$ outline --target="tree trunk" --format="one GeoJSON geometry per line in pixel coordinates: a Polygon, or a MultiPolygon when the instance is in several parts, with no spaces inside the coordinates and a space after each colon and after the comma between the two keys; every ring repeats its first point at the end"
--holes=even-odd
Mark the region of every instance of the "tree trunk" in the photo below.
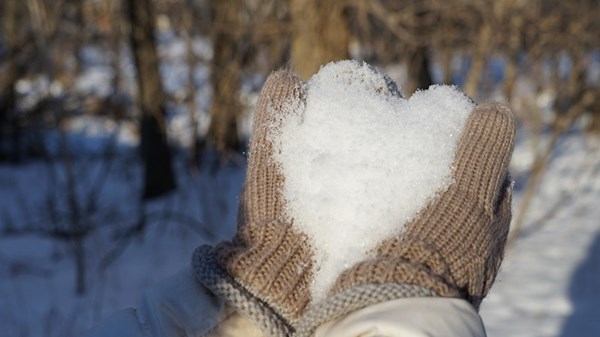
{"type": "Polygon", "coordinates": [[[2,10],[1,21],[2,37],[5,43],[6,49],[5,67],[6,71],[0,81],[0,162],[5,160],[18,161],[20,154],[19,144],[21,127],[17,121],[15,114],[17,93],[16,92],[16,84],[23,71],[23,67],[19,65],[17,57],[20,48],[17,35],[18,5],[18,0],[6,0],[1,4],[2,10]]]}
{"type": "MultiPolygon", "coordinates": [[[[504,95],[509,103],[512,102],[513,95],[518,73],[518,59],[523,44],[522,35],[524,20],[521,15],[512,15],[510,21],[510,33],[508,37],[507,54],[507,64],[505,68],[505,76],[503,89],[504,95]]],[[[521,12],[524,9],[519,8],[521,12]]]]}
{"type": "Polygon", "coordinates": [[[433,81],[430,72],[430,62],[428,52],[428,48],[424,46],[419,46],[415,48],[414,52],[410,53],[408,62],[409,88],[407,88],[407,94],[410,94],[419,89],[426,89],[433,84],[433,81]]]}
{"type": "Polygon", "coordinates": [[[189,145],[189,149],[188,170],[194,175],[198,173],[198,168],[200,152],[200,143],[197,124],[196,111],[197,97],[196,99],[195,71],[198,61],[194,51],[193,38],[192,34],[193,30],[194,15],[192,10],[189,10],[182,13],[183,27],[181,34],[185,40],[187,52],[188,76],[188,95],[187,100],[189,120],[192,130],[191,141],[189,145]]]}
{"type": "Polygon", "coordinates": [[[290,0],[290,8],[294,32],[292,42],[292,59],[295,69],[301,78],[305,80],[318,71],[320,66],[332,61],[345,59],[349,57],[348,51],[349,35],[348,28],[342,5],[337,1],[305,0],[290,0]]]}
{"type": "MultiPolygon", "coordinates": [[[[417,42],[414,47],[407,47],[408,66],[407,66],[409,81],[407,90],[407,94],[411,94],[419,89],[426,89],[433,84],[430,69],[429,49],[428,44],[417,42]]],[[[430,11],[431,10],[422,4],[417,2],[411,9],[414,20],[414,26],[409,28],[409,30],[417,41],[425,40],[427,35],[425,29],[426,25],[424,21],[430,11]]]]}
{"type": "Polygon", "coordinates": [[[442,62],[443,76],[442,83],[447,84],[452,84],[453,82],[452,60],[453,56],[453,50],[450,46],[445,46],[442,50],[442,62]]]}
{"type": "Polygon", "coordinates": [[[214,12],[212,41],[213,39],[214,53],[211,64],[211,73],[210,78],[213,90],[213,94],[210,111],[211,121],[208,131],[208,139],[213,142],[215,148],[222,156],[230,151],[239,149],[241,144],[238,135],[237,120],[241,113],[242,107],[239,100],[241,73],[241,66],[243,58],[243,52],[240,47],[240,40],[237,33],[240,29],[240,22],[238,18],[238,12],[240,5],[237,0],[212,0],[211,4],[214,12]]]}
{"type": "MultiPolygon", "coordinates": [[[[588,131],[589,131],[596,134],[600,134],[600,96],[596,96],[595,100],[592,104],[590,108],[590,112],[591,120],[590,124],[588,126],[588,131]]],[[[599,92],[600,94],[600,90],[598,90],[599,92]]]]}
{"type": "Polygon", "coordinates": [[[170,152],[168,148],[164,115],[165,111],[165,99],[159,69],[159,62],[154,39],[154,18],[151,0],[127,0],[127,12],[130,22],[130,40],[136,69],[138,88],[138,100],[141,113],[141,154],[144,161],[144,184],[143,199],[149,199],[160,196],[175,189],[175,182],[171,164],[170,152]]]}
{"type": "Polygon", "coordinates": [[[488,23],[484,22],[477,39],[472,56],[472,63],[468,73],[468,75],[464,85],[464,92],[473,99],[477,99],[481,77],[485,69],[486,63],[492,43],[492,39],[493,32],[492,28],[488,23]]]}

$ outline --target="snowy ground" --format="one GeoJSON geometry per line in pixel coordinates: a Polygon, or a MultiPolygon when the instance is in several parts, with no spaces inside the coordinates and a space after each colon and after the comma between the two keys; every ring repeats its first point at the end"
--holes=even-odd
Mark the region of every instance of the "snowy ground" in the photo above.
{"type": "MultiPolygon", "coordinates": [[[[195,246],[231,235],[234,224],[236,197],[243,178],[243,167],[231,165],[212,175],[208,168],[202,169],[197,176],[187,174],[184,165],[178,165],[179,188],[176,194],[147,206],[148,226],[144,234],[125,244],[122,253],[109,266],[102,266],[108,256],[118,250],[119,244],[110,239],[111,230],[100,230],[87,241],[88,253],[87,292],[82,296],[75,295],[73,262],[68,245],[64,242],[35,235],[20,236],[0,235],[0,324],[3,328],[3,336],[75,336],[120,308],[134,305],[143,290],[186,265],[195,246]]],[[[600,210],[597,206],[600,194],[600,139],[573,132],[560,141],[549,169],[531,207],[521,239],[509,250],[497,282],[482,307],[482,315],[490,337],[517,336],[600,336],[600,325],[597,316],[600,311],[600,294],[596,291],[600,280],[600,210]]],[[[24,166],[0,166],[0,213],[3,225],[34,224],[43,221],[45,200],[52,195],[47,164],[32,163],[24,166]]],[[[102,207],[97,220],[110,219],[126,223],[137,218],[137,206],[122,202],[140,190],[134,175],[140,171],[134,162],[125,160],[112,171],[100,203],[102,207]]],[[[512,167],[516,180],[530,161],[530,145],[527,138],[522,137],[516,149],[512,167]]],[[[517,193],[514,207],[519,208],[521,196],[517,193]]]]}
{"type": "MultiPolygon", "coordinates": [[[[69,168],[62,161],[32,162],[20,166],[0,165],[0,325],[5,337],[64,337],[77,336],[118,309],[134,305],[143,290],[188,264],[191,253],[198,244],[217,241],[232,235],[238,194],[244,175],[243,160],[215,171],[205,164],[196,175],[190,175],[180,154],[175,161],[179,187],[173,195],[141,207],[137,201],[141,187],[140,164],[135,154],[136,135],[126,125],[118,126],[109,121],[87,117],[71,121],[67,141],[79,156],[70,169],[76,176],[75,195],[81,204],[95,203],[86,220],[104,225],[86,239],[86,293],[75,295],[75,269],[71,245],[67,242],[35,233],[14,236],[11,231],[21,228],[41,229],[67,221],[70,213],[67,195],[69,168]],[[123,231],[135,225],[142,217],[147,221],[143,234],[115,241],[123,231]],[[115,140],[114,160],[109,167],[102,153],[115,140]],[[103,172],[107,172],[105,182],[97,189],[95,182],[103,178],[103,172]]],[[[577,128],[560,140],[548,170],[529,210],[521,239],[508,251],[502,270],[490,295],[484,302],[481,313],[490,337],[519,336],[537,337],[600,336],[600,293],[596,290],[600,280],[600,168],[600,138],[585,135],[577,128]]],[[[166,88],[173,97],[180,97],[185,84],[187,68],[181,65],[185,54],[180,40],[166,38],[162,40],[163,73],[166,88]]],[[[531,137],[521,129],[512,164],[513,177],[517,180],[514,209],[520,209],[522,186],[531,163],[531,137]]],[[[100,90],[106,94],[110,89],[102,85],[110,80],[97,51],[90,49],[90,68],[79,81],[80,90],[100,90]]],[[[206,129],[208,103],[211,94],[206,82],[207,66],[201,65],[195,70],[200,130],[206,129]]],[[[175,108],[169,118],[169,130],[174,144],[183,145],[188,142],[190,126],[184,109],[175,108]]],[[[246,79],[244,100],[250,105],[255,101],[258,78],[246,79]]],[[[206,40],[198,40],[195,45],[201,57],[210,58],[210,49],[206,40]]],[[[59,133],[47,137],[50,147],[61,139],[59,133]]],[[[125,65],[124,73],[127,81],[131,82],[132,67],[125,65]]],[[[22,91],[33,90],[29,83],[22,83],[22,91]]],[[[249,125],[246,120],[243,133],[247,134],[249,125]]]]}
{"type": "MultiPolygon", "coordinates": [[[[232,235],[238,193],[243,177],[243,169],[232,164],[213,174],[208,168],[201,169],[197,176],[188,175],[182,165],[176,169],[179,174],[178,189],[175,194],[146,206],[141,211],[135,201],[140,189],[133,173],[139,173],[139,167],[127,174],[121,166],[115,167],[106,188],[101,194],[99,211],[94,214],[95,221],[107,225],[92,234],[85,242],[87,250],[87,262],[86,293],[80,296],[75,294],[75,268],[69,243],[41,235],[34,234],[21,236],[0,233],[0,324],[3,328],[2,336],[80,336],[83,331],[119,308],[135,305],[142,291],[188,264],[193,250],[198,244],[214,242],[232,235]],[[145,232],[130,239],[113,239],[120,231],[136,224],[141,212],[145,213],[146,227],[145,232]]],[[[0,193],[2,221],[4,226],[9,222],[15,226],[35,226],[44,222],[52,223],[45,207],[45,198],[54,195],[44,174],[47,168],[41,165],[33,164],[17,167],[0,167],[0,193]]]]}
{"type": "MultiPolygon", "coordinates": [[[[530,208],[521,239],[507,253],[504,264],[490,295],[484,302],[481,313],[490,337],[513,336],[600,336],[600,294],[597,290],[600,280],[600,209],[598,205],[600,198],[600,139],[593,137],[585,137],[576,132],[568,135],[559,144],[549,168],[530,208]]],[[[528,161],[528,143],[526,139],[517,146],[513,160],[513,166],[517,167],[528,161]]],[[[519,208],[520,195],[516,195],[514,210],[519,208]]]]}

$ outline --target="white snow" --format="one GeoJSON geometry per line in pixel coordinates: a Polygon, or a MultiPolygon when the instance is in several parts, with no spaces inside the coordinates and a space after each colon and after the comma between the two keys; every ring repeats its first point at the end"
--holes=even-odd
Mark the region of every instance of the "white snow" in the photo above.
{"type": "Polygon", "coordinates": [[[86,69],[76,80],[74,89],[82,94],[98,97],[108,97],[114,89],[111,81],[114,76],[114,71],[112,67],[99,65],[92,68],[86,69]]]}
{"type": "MultiPolygon", "coordinates": [[[[287,113],[280,131],[276,135],[274,142],[278,148],[276,157],[286,178],[283,190],[287,205],[287,214],[298,228],[312,239],[315,256],[316,275],[311,288],[313,301],[321,300],[344,269],[365,258],[379,242],[390,236],[400,234],[404,225],[437,194],[452,183],[451,173],[455,147],[462,128],[473,106],[469,99],[451,86],[433,86],[428,90],[418,92],[405,100],[380,72],[365,63],[342,61],[324,66],[306,85],[306,105],[303,113],[291,112],[287,113]]],[[[299,105],[290,105],[297,110],[299,105]]]]}
{"type": "MultiPolygon", "coordinates": [[[[209,167],[202,167],[196,176],[188,175],[183,161],[175,161],[179,187],[175,193],[138,209],[136,200],[141,192],[141,167],[139,161],[128,160],[121,154],[111,169],[105,185],[98,197],[98,211],[89,215],[89,220],[101,227],[85,240],[86,254],[86,294],[75,295],[75,271],[71,248],[68,243],[42,234],[16,236],[0,231],[0,324],[3,328],[1,336],[50,337],[82,336],[86,330],[111,316],[120,309],[135,306],[144,290],[189,265],[192,252],[199,244],[214,243],[232,236],[235,229],[236,196],[243,179],[243,168],[229,167],[212,174],[209,167]],[[129,241],[118,239],[118,232],[135,225],[141,211],[145,214],[146,230],[129,241]],[[106,259],[116,252],[115,261],[109,265],[105,264],[106,259]]],[[[0,165],[0,230],[12,229],[17,231],[25,227],[33,230],[47,228],[68,222],[69,209],[65,199],[65,182],[60,171],[52,178],[53,167],[41,164],[0,165]],[[51,212],[56,212],[59,219],[53,222],[51,212]],[[48,199],[58,203],[52,207],[48,206],[48,199]]],[[[79,173],[77,177],[78,194],[82,203],[88,200],[92,183],[98,172],[97,166],[106,165],[104,158],[93,158],[74,163],[74,170],[79,173]]],[[[57,172],[64,169],[60,163],[55,163],[57,172]]]]}
{"type": "MultiPolygon", "coordinates": [[[[565,136],[557,146],[543,183],[537,191],[525,221],[522,237],[508,250],[500,273],[488,296],[483,302],[480,312],[489,337],[514,336],[537,336],[541,337],[562,336],[600,336],[600,323],[597,318],[600,311],[600,293],[596,290],[600,280],[600,209],[598,205],[600,193],[600,180],[598,176],[600,165],[600,138],[581,135],[581,129],[577,128],[565,136]]],[[[528,173],[522,162],[530,162],[532,137],[521,131],[522,142],[517,143],[511,167],[515,178],[528,173]]],[[[516,214],[522,203],[522,190],[516,190],[513,208],[516,214]]]]}

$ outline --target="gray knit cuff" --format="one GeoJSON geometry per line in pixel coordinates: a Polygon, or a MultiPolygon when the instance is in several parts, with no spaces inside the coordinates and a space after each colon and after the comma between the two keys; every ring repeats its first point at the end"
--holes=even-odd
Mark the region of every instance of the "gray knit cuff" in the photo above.
{"type": "Polygon", "coordinates": [[[235,308],[242,314],[251,320],[266,334],[272,337],[284,337],[291,336],[294,330],[290,323],[274,311],[265,303],[253,295],[240,284],[236,281],[219,266],[212,247],[207,245],[202,245],[194,251],[192,259],[192,269],[197,280],[219,297],[235,308]]]}
{"type": "Polygon", "coordinates": [[[313,335],[315,331],[321,324],[338,319],[354,311],[373,305],[401,298],[418,297],[432,297],[436,296],[435,292],[419,286],[406,284],[388,283],[386,284],[366,284],[348,289],[326,299],[320,303],[311,306],[302,318],[298,327],[295,337],[308,337],[313,335]]]}

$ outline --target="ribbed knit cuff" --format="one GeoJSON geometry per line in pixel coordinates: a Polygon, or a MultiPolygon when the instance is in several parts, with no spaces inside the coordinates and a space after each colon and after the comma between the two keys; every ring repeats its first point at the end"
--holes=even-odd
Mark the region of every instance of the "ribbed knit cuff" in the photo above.
{"type": "Polygon", "coordinates": [[[312,256],[307,237],[295,231],[291,224],[278,221],[272,221],[267,223],[255,224],[248,224],[239,229],[237,234],[232,242],[223,242],[215,247],[218,263],[232,277],[254,295],[266,303],[293,324],[298,320],[311,300],[309,287],[312,280],[312,256]]]}
{"type": "Polygon", "coordinates": [[[230,276],[218,265],[216,256],[213,247],[204,245],[197,248],[194,252],[192,260],[192,268],[197,279],[201,283],[215,294],[256,324],[264,333],[272,337],[284,337],[291,336],[294,330],[289,322],[273,310],[265,303],[252,294],[243,286],[237,282],[230,276]]]}
{"type": "Polygon", "coordinates": [[[322,302],[312,306],[306,313],[301,320],[296,333],[294,337],[307,337],[312,336],[315,331],[321,324],[338,319],[354,311],[373,305],[401,298],[418,297],[432,297],[437,295],[433,291],[415,285],[388,283],[386,284],[365,284],[348,289],[327,298],[322,302]]]}
{"type": "Polygon", "coordinates": [[[236,236],[231,242],[225,241],[212,248],[200,247],[195,251],[193,263],[197,278],[206,286],[263,327],[266,328],[265,332],[272,331],[278,335],[287,335],[297,323],[310,302],[310,283],[312,279],[312,257],[306,237],[297,233],[290,224],[277,221],[261,224],[249,224],[240,228],[236,236]]]}
{"type": "Polygon", "coordinates": [[[405,236],[382,242],[378,248],[376,257],[360,262],[342,273],[338,278],[332,292],[339,293],[349,289],[369,284],[375,284],[379,285],[392,283],[406,285],[412,285],[430,290],[438,296],[443,297],[449,297],[466,298],[466,294],[455,286],[455,282],[448,262],[435,246],[418,239],[405,236]]]}

